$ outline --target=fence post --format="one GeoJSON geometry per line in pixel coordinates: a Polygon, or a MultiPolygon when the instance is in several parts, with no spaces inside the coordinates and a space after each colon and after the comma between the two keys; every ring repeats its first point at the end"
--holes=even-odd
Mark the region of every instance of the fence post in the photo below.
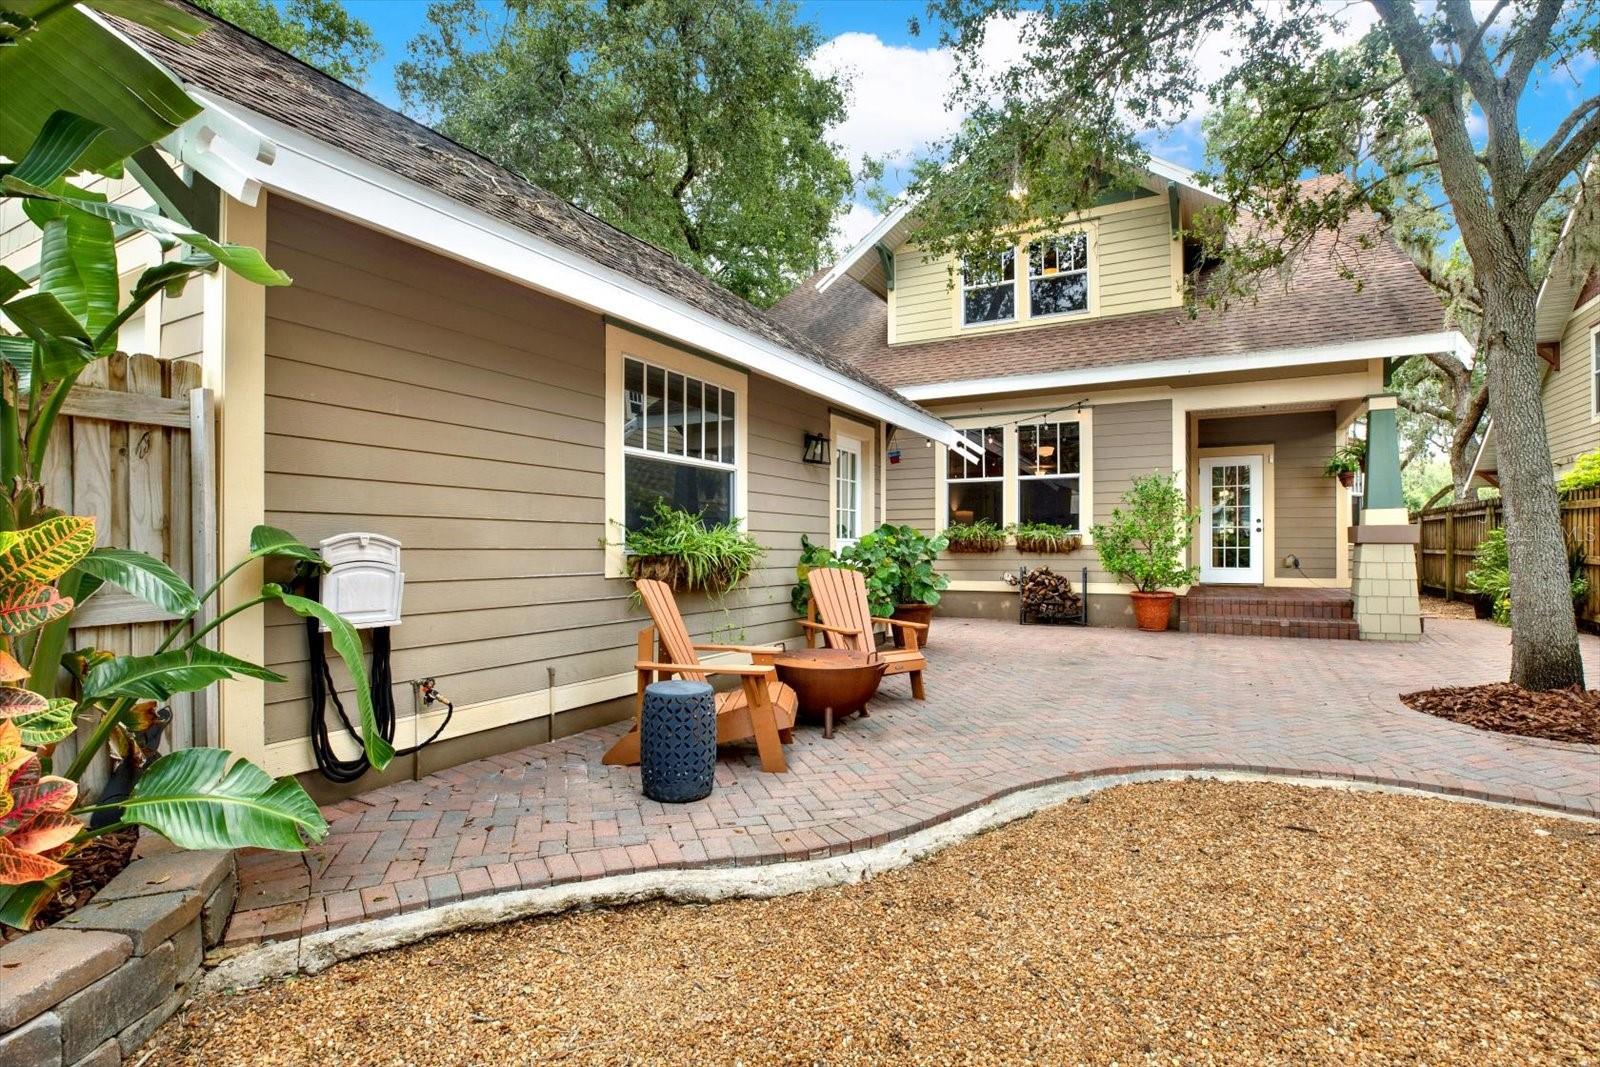
{"type": "Polygon", "coordinates": [[[1444,563],[1444,594],[1447,601],[1455,600],[1456,582],[1456,548],[1455,513],[1453,509],[1446,511],[1444,523],[1445,558],[1444,563]]]}

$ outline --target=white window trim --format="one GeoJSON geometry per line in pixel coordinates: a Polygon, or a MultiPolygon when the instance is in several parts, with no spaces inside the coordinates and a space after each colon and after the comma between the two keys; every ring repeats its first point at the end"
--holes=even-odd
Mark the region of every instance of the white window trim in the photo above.
{"type": "Polygon", "coordinates": [[[1026,254],[1026,272],[1022,294],[1026,301],[1027,320],[1040,322],[1090,316],[1096,307],[1094,279],[1095,274],[1092,254],[1093,242],[1089,229],[1085,227],[1068,229],[1052,235],[1035,237],[1021,247],[1026,254]],[[1070,271],[1059,271],[1053,275],[1038,275],[1039,280],[1058,278],[1081,273],[1085,280],[1085,306],[1079,310],[1038,314],[1033,314],[1030,283],[1036,278],[1032,273],[1031,245],[1036,242],[1048,241],[1081,235],[1084,240],[1084,267],[1070,271]]]}
{"type": "Polygon", "coordinates": [[[606,327],[605,408],[605,546],[604,573],[607,578],[629,578],[621,543],[626,503],[624,461],[628,454],[733,472],[732,516],[748,520],[749,424],[751,416],[747,373],[689,353],[608,323],[606,327]],[[671,455],[623,444],[624,357],[631,357],[667,370],[694,377],[732,392],[735,398],[734,448],[736,461],[732,465],[671,455]]]}
{"type": "MultiPolygon", "coordinates": [[[[961,276],[961,283],[957,311],[962,329],[990,327],[1014,323],[1022,318],[1017,292],[1018,262],[1018,249],[1014,246],[1009,249],[1012,256],[1013,277],[1009,281],[1003,280],[995,282],[972,285],[967,284],[967,272],[965,259],[958,266],[961,276]],[[972,291],[994,289],[999,289],[1009,284],[1013,291],[1013,311],[1010,317],[969,322],[965,318],[966,294],[972,291]]],[[[1002,265],[1006,249],[996,254],[1002,258],[1002,265]]]]}
{"type": "Polygon", "coordinates": [[[1600,325],[1589,330],[1589,348],[1588,371],[1590,408],[1589,419],[1591,423],[1600,422],[1600,389],[1597,389],[1597,377],[1600,377],[1600,325]]]}
{"type": "MultiPolygon", "coordinates": [[[[1017,419],[1019,414],[1026,416],[1032,412],[978,415],[949,418],[949,424],[958,430],[1002,426],[1004,449],[1002,508],[1002,526],[1019,522],[1020,500],[1019,459],[1017,429],[1020,420],[1030,424],[1078,422],[1079,428],[1080,537],[1085,548],[1093,544],[1092,529],[1094,522],[1094,457],[1093,410],[1087,407],[1079,410],[1048,411],[1042,418],[1017,419]]],[[[933,500],[933,531],[936,535],[948,529],[948,447],[937,444],[933,500]]],[[[960,479],[964,481],[993,480],[997,479],[960,479]]]]}
{"type": "Polygon", "coordinates": [[[1000,428],[1002,436],[1002,470],[1000,476],[986,475],[972,477],[950,478],[948,474],[948,449],[941,449],[939,457],[940,490],[937,495],[937,505],[935,518],[936,530],[941,531],[949,527],[949,502],[948,488],[951,483],[961,484],[1002,483],[1002,515],[999,524],[1003,526],[1013,520],[1006,518],[1010,476],[1015,468],[1016,455],[1013,430],[998,419],[974,419],[961,424],[951,423],[959,430],[1000,428]]]}
{"type": "MultiPolygon", "coordinates": [[[[953,321],[958,332],[1004,331],[1021,328],[1031,324],[1045,324],[1082,318],[1098,318],[1100,314],[1099,284],[1100,272],[1098,238],[1099,218],[1087,217],[1055,230],[1029,233],[1010,247],[1016,266],[1011,284],[1014,288],[1014,314],[1007,319],[968,323],[965,319],[965,295],[968,290],[988,287],[965,285],[964,261],[958,258],[953,262],[961,283],[955,287],[957,295],[953,310],[953,321]],[[1086,241],[1087,303],[1084,311],[1054,313],[1037,316],[1031,315],[1029,287],[1031,261],[1027,251],[1034,241],[1082,233],[1086,241]]],[[[891,308],[891,324],[895,321],[891,308]]]]}
{"type": "MultiPolygon", "coordinates": [[[[858,528],[861,532],[869,532],[878,526],[884,514],[884,495],[886,479],[881,473],[884,451],[883,441],[885,430],[884,424],[864,422],[838,413],[831,413],[828,433],[833,443],[847,437],[858,443],[861,450],[861,466],[858,475],[858,493],[859,497],[858,528]]],[[[834,460],[830,454],[827,482],[828,544],[836,551],[845,545],[836,538],[836,503],[837,481],[834,460]]]]}

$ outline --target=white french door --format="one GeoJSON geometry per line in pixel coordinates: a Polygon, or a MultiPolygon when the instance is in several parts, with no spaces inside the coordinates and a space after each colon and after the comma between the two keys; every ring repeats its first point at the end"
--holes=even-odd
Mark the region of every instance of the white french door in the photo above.
{"type": "Polygon", "coordinates": [[[1264,493],[1262,456],[1205,457],[1199,463],[1199,490],[1201,513],[1199,548],[1200,580],[1207,583],[1260,584],[1264,579],[1264,493]]]}
{"type": "Polygon", "coordinates": [[[834,474],[835,484],[834,547],[838,549],[854,543],[861,535],[862,495],[862,444],[859,440],[839,435],[834,444],[834,474]]]}

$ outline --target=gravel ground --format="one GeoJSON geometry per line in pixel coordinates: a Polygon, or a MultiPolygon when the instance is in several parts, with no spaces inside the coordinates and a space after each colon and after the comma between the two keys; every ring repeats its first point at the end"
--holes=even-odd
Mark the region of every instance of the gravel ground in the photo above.
{"type": "Polygon", "coordinates": [[[866,884],[778,899],[697,906],[651,904],[557,916],[436,939],[244,995],[203,998],[157,1033],[146,1064],[738,1064],[1281,1062],[1588,1063],[1600,1061],[1600,826],[1428,799],[1280,785],[1184,782],[1123,786],[1007,826],[866,884]]]}

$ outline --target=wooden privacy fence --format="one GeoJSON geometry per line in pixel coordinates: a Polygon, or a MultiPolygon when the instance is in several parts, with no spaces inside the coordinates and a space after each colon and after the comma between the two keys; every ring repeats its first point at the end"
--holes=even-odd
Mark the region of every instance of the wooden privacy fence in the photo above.
{"type": "MultiPolygon", "coordinates": [[[[43,476],[47,505],[97,519],[98,545],[132,548],[162,559],[199,591],[215,580],[216,497],[213,406],[210,391],[200,388],[200,367],[193,362],[118,354],[88,367],[67,400],[53,432],[43,476]]],[[[74,613],[71,644],[76,648],[93,647],[121,654],[153,654],[172,616],[108,584],[74,613]]],[[[171,706],[173,718],[163,750],[216,743],[214,694],[211,690],[175,696],[171,706]]],[[[58,746],[58,766],[73,758],[84,729],[58,746]]],[[[98,787],[107,771],[102,762],[85,777],[88,784],[98,787]]]]}
{"type": "MultiPolygon", "coordinates": [[[[1423,511],[1416,516],[1420,529],[1418,551],[1419,585],[1451,599],[1470,595],[1465,576],[1476,560],[1478,545],[1487,532],[1502,525],[1502,504],[1498,499],[1455,504],[1423,511]]],[[[1566,492],[1561,503],[1562,523],[1569,547],[1585,552],[1583,568],[1590,589],[1579,613],[1585,621],[1600,623],[1600,487],[1566,492]]]]}

